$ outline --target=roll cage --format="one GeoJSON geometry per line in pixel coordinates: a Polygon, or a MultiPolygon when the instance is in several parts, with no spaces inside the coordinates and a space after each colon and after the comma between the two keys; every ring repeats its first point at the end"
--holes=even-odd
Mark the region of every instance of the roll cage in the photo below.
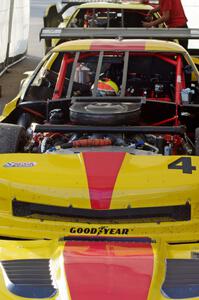
{"type": "MultiPolygon", "coordinates": [[[[163,105],[166,104],[171,107],[171,112],[167,118],[163,118],[151,124],[153,126],[157,126],[171,124],[178,126],[180,125],[179,117],[181,108],[183,104],[181,100],[181,91],[191,86],[191,81],[187,82],[184,69],[186,61],[185,61],[181,53],[165,53],[161,52],[157,53],[153,52],[139,52],[124,50],[126,51],[111,51],[104,50],[100,51],[83,51],[63,52],[59,72],[57,73],[52,96],[52,100],[56,101],[64,98],[68,101],[74,101],[83,102],[87,101],[92,102],[122,102],[159,103],[163,105]],[[147,60],[151,60],[152,63],[156,61],[160,62],[167,66],[169,71],[171,67],[173,74],[173,81],[172,85],[173,93],[169,95],[168,91],[165,95],[155,95],[154,91],[146,88],[140,89],[138,93],[134,96],[127,93],[127,85],[129,77],[129,66],[133,64],[136,59],[147,60]],[[99,97],[97,94],[98,81],[100,80],[102,72],[102,66],[107,57],[111,60],[119,59],[122,63],[121,78],[119,86],[120,86],[120,93],[115,97],[99,97]],[[78,88],[84,87],[83,88],[88,91],[82,95],[77,96],[74,92],[74,88],[77,84],[75,81],[76,71],[80,63],[90,59],[94,60],[96,69],[94,79],[91,84],[79,85],[78,88]],[[90,91],[92,84],[92,94],[90,91]]],[[[151,80],[152,74],[148,74],[147,78],[141,76],[146,84],[151,80]]]]}
{"type": "MultiPolygon", "coordinates": [[[[169,103],[175,103],[176,108],[175,115],[171,118],[164,120],[152,125],[160,125],[168,123],[173,121],[176,126],[179,125],[178,114],[179,116],[179,107],[181,104],[181,90],[186,88],[185,76],[183,70],[183,63],[181,54],[176,54],[175,58],[173,57],[173,53],[167,53],[163,55],[158,53],[141,53],[137,52],[123,51],[123,59],[124,59],[122,75],[122,82],[120,94],[117,98],[124,98],[126,90],[127,78],[129,59],[131,57],[139,57],[137,56],[146,57],[154,57],[159,59],[175,67],[176,72],[175,77],[175,97],[176,98],[172,99],[168,97],[156,98],[152,95],[146,97],[146,101],[160,101],[169,103]]],[[[67,99],[71,97],[74,80],[75,70],[77,66],[78,60],[91,56],[96,56],[97,52],[84,53],[76,52],[75,57],[71,58],[69,53],[64,54],[58,78],[56,84],[53,96],[53,100],[60,98],[62,94],[64,86],[64,80],[66,76],[67,68],[69,63],[73,62],[73,65],[66,95],[67,99]]],[[[92,96],[88,96],[91,102],[93,97],[93,101],[96,101],[97,89],[97,84],[100,78],[100,73],[103,61],[104,55],[116,55],[118,56],[122,54],[118,52],[117,53],[104,51],[100,51],[99,54],[99,59],[98,59],[93,91],[92,96]]],[[[144,94],[139,96],[143,97],[146,96],[144,94]]],[[[99,97],[98,101],[101,101],[101,98],[99,97]]],[[[82,100],[85,101],[85,99],[82,100]]]]}

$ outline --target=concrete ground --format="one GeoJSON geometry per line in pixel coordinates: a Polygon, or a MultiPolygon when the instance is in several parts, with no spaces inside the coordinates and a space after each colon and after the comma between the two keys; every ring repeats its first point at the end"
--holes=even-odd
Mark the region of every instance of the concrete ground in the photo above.
{"type": "Polygon", "coordinates": [[[5,104],[14,98],[17,94],[19,90],[21,80],[25,77],[24,72],[33,70],[37,65],[43,56],[44,54],[44,43],[39,41],[39,33],[43,25],[43,16],[46,9],[49,5],[58,2],[57,0],[31,0],[30,19],[30,30],[29,37],[28,52],[26,58],[22,61],[9,69],[4,75],[0,77],[0,85],[1,89],[0,102],[0,114],[5,104]]]}
{"type": "Polygon", "coordinates": [[[5,104],[11,100],[14,99],[17,94],[19,90],[21,80],[25,77],[24,72],[28,71],[33,70],[40,60],[36,57],[27,56],[24,60],[9,69],[4,74],[0,79],[1,92],[0,103],[0,113],[1,113],[5,104]]]}

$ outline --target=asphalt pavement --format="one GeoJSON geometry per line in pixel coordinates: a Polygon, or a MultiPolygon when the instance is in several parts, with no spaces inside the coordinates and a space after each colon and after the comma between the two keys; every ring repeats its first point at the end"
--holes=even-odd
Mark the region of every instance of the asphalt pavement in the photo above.
{"type": "Polygon", "coordinates": [[[40,31],[43,26],[43,16],[48,6],[57,2],[59,2],[55,0],[30,0],[30,29],[28,47],[27,55],[25,59],[21,62],[10,68],[0,79],[1,92],[0,99],[0,113],[6,103],[15,98],[19,90],[21,80],[25,77],[24,72],[33,70],[37,65],[43,56],[44,54],[44,46],[43,41],[39,41],[39,35],[40,31]]]}

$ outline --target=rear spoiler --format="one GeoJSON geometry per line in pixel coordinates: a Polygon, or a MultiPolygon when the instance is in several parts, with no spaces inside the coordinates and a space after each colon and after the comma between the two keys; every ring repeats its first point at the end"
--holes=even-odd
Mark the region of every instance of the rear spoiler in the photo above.
{"type": "MultiPolygon", "coordinates": [[[[86,0],[83,2],[88,3],[100,3],[98,2],[118,3],[118,4],[124,2],[121,0],[87,0],[86,2],[86,0]]],[[[81,0],[62,0],[61,3],[63,4],[74,3],[78,3],[83,1],[81,0]]],[[[157,4],[159,3],[158,0],[147,0],[149,1],[145,4],[157,4]]],[[[131,3],[142,3],[142,0],[131,0],[131,3]]]]}
{"type": "Polygon", "coordinates": [[[61,2],[62,4],[75,3],[79,3],[77,4],[81,3],[79,4],[86,3],[97,3],[101,2],[112,3],[116,3],[118,4],[123,2],[120,0],[84,0],[86,1],[78,0],[62,0],[61,2]]]}
{"type": "Polygon", "coordinates": [[[65,40],[71,39],[88,38],[142,38],[146,39],[150,38],[157,39],[199,39],[199,28],[194,28],[190,29],[178,28],[173,29],[173,28],[131,28],[103,28],[105,29],[99,28],[68,28],[46,27],[41,30],[40,35],[40,39],[51,39],[55,38],[65,40]]]}

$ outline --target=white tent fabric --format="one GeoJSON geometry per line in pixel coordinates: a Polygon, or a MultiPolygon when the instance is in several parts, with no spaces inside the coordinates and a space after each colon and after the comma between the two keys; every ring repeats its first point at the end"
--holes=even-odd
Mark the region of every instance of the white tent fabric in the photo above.
{"type": "Polygon", "coordinates": [[[0,71],[6,67],[6,65],[11,63],[23,56],[26,52],[28,44],[29,24],[30,4],[30,0],[1,0],[0,13],[0,71]],[[9,36],[10,38],[10,45],[9,42],[9,36]]]}
{"type": "MultiPolygon", "coordinates": [[[[188,27],[191,28],[199,28],[199,19],[198,15],[199,11],[199,0],[182,0],[182,2],[188,21],[188,27]]],[[[189,41],[189,48],[199,49],[199,40],[194,40],[196,41],[189,41]]]]}
{"type": "Polygon", "coordinates": [[[9,1],[5,0],[2,0],[0,11],[0,64],[4,63],[6,58],[6,54],[7,50],[8,40],[9,16],[9,11],[10,5],[9,1]]]}
{"type": "Polygon", "coordinates": [[[14,0],[14,10],[12,26],[11,42],[10,53],[10,57],[14,57],[24,53],[27,49],[28,36],[29,32],[29,6],[29,1],[25,0],[14,0]]]}

